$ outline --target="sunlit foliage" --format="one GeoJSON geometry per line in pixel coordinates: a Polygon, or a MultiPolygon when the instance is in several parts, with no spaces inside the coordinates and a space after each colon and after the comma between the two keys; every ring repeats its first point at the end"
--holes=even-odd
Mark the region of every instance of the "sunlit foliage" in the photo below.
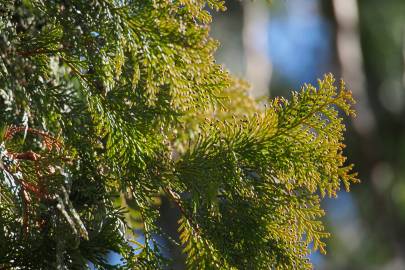
{"type": "Polygon", "coordinates": [[[116,1],[112,0],[70,1],[27,0],[23,1],[3,1],[0,11],[0,121],[2,128],[0,143],[0,268],[25,269],[88,269],[90,262],[99,269],[159,269],[170,263],[170,258],[164,257],[156,236],[165,234],[156,223],[159,213],[156,205],[159,197],[166,196],[178,207],[182,216],[179,221],[180,245],[185,252],[189,269],[310,269],[311,265],[308,258],[311,248],[326,252],[324,240],[328,235],[320,219],[324,214],[319,201],[325,196],[335,196],[342,182],[348,190],[351,182],[358,181],[342,155],[344,126],[339,111],[352,115],[353,98],[342,82],[336,84],[332,75],[326,75],[317,86],[306,85],[288,101],[282,98],[268,100],[265,108],[248,96],[247,84],[233,77],[214,61],[213,53],[218,45],[209,35],[210,12],[225,10],[224,1],[168,1],[116,1]],[[123,257],[123,265],[109,266],[105,255],[112,250],[123,257]]]}

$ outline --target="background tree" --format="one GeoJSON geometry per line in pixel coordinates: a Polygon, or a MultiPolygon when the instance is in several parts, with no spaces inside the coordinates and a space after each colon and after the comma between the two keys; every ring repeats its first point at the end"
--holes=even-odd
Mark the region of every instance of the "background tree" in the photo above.
{"type": "Polygon", "coordinates": [[[319,201],[325,196],[335,196],[342,181],[347,190],[356,179],[342,154],[343,125],[337,109],[353,115],[351,93],[329,74],[319,81],[317,88],[307,84],[288,101],[282,98],[267,101],[267,107],[262,108],[248,96],[246,83],[235,79],[214,62],[213,54],[218,43],[209,36],[210,10],[225,10],[223,1],[60,1],[5,1],[1,7],[0,36],[0,98],[2,130],[0,152],[1,160],[0,203],[0,267],[16,269],[87,269],[92,265],[100,269],[152,269],[163,268],[170,263],[159,240],[165,233],[158,224],[158,201],[162,195],[176,205],[180,212],[178,243],[186,254],[189,269],[311,269],[308,256],[312,248],[325,252],[324,238],[328,236],[320,219],[324,214],[319,201]],[[105,256],[110,250],[122,255],[122,264],[113,266],[108,263],[105,256]]]}

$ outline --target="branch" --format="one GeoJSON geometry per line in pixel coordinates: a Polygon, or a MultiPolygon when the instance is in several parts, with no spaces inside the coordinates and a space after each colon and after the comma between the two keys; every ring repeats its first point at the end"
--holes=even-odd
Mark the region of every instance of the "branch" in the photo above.
{"type": "Polygon", "coordinates": [[[163,190],[168,196],[177,206],[182,214],[190,223],[194,229],[198,234],[202,234],[198,225],[194,220],[187,212],[183,206],[181,201],[179,195],[170,189],[168,188],[162,187],[163,190]]]}
{"type": "Polygon", "coordinates": [[[38,49],[27,51],[18,51],[17,54],[23,57],[28,57],[40,54],[54,54],[59,53],[65,51],[64,49],[54,50],[42,48],[39,49],[38,49]]]}

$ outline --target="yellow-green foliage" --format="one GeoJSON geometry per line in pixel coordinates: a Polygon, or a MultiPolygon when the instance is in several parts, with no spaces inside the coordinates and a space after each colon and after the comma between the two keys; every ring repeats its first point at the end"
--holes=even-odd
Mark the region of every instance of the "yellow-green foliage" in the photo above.
{"type": "Polygon", "coordinates": [[[181,213],[179,223],[180,245],[186,255],[188,269],[310,269],[309,245],[325,253],[324,240],[328,235],[320,219],[324,214],[319,201],[325,196],[335,196],[342,182],[349,189],[350,183],[358,181],[342,155],[344,126],[339,111],[352,115],[353,98],[342,82],[336,84],[332,74],[321,78],[317,87],[306,85],[288,101],[282,98],[268,100],[265,109],[249,96],[247,83],[233,77],[215,63],[213,55],[218,43],[209,36],[210,12],[225,9],[224,1],[210,0],[154,0],[134,1],[98,0],[92,1],[76,0],[64,1],[30,0],[18,2],[6,0],[0,8],[0,121],[4,131],[0,141],[0,268],[25,269],[86,269],[89,261],[100,269],[159,269],[170,263],[164,257],[156,236],[165,234],[157,224],[159,213],[157,207],[158,197],[165,196],[175,204],[181,213]],[[115,251],[125,259],[123,266],[110,266],[104,256],[110,251],[115,251]],[[145,244],[135,240],[140,235],[145,237],[145,244]]]}
{"type": "MultiPolygon", "coordinates": [[[[188,249],[205,247],[210,252],[216,251],[215,256],[231,267],[246,269],[253,265],[257,269],[263,269],[270,266],[279,269],[304,268],[309,267],[307,260],[308,246],[313,241],[313,247],[325,254],[325,245],[322,239],[328,236],[319,218],[325,214],[320,207],[320,200],[324,195],[335,196],[342,181],[349,188],[350,182],[357,182],[355,175],[350,173],[351,166],[344,167],[344,159],[342,155],[343,125],[336,108],[342,109],[346,114],[354,114],[350,106],[353,102],[351,95],[345,88],[343,83],[335,87],[333,75],[328,75],[319,81],[319,89],[309,85],[304,86],[299,93],[294,93],[291,102],[281,98],[273,100],[266,109],[245,117],[240,116],[228,121],[215,120],[201,125],[202,131],[196,140],[176,164],[177,188],[182,192],[188,191],[193,196],[186,202],[198,226],[198,230],[184,220],[182,222],[182,240],[189,245],[188,249]]],[[[197,252],[192,252],[189,261],[193,268],[211,267],[218,262],[200,258],[197,252]]]]}

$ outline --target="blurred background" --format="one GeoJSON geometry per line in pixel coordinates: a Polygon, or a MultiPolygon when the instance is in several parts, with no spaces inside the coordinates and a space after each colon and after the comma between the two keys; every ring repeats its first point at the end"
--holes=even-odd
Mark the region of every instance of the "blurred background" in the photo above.
{"type": "Polygon", "coordinates": [[[217,53],[217,60],[233,73],[251,82],[254,96],[289,96],[292,90],[298,90],[303,83],[313,83],[325,73],[330,72],[344,79],[356,98],[357,118],[347,119],[346,150],[350,163],[355,163],[362,183],[352,187],[352,193],[340,192],[337,199],[328,199],[324,203],[327,213],[325,220],[332,235],[328,242],[328,254],[324,256],[317,253],[310,256],[317,269],[405,269],[405,0],[272,0],[270,4],[266,0],[246,1],[229,0],[227,4],[228,10],[224,13],[214,14],[212,35],[222,43],[217,53]]]}

